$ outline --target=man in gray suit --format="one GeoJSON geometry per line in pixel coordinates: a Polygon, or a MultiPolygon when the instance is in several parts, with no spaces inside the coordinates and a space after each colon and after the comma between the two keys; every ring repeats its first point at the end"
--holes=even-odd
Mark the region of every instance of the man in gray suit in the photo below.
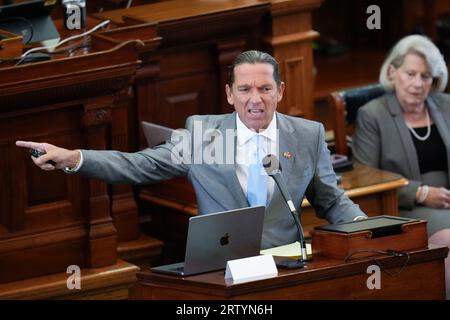
{"type": "Polygon", "coordinates": [[[272,179],[261,170],[261,159],[272,152],[278,156],[284,177],[296,208],[299,208],[305,195],[320,217],[332,223],[355,220],[366,215],[337,186],[324,136],[324,127],[318,122],[292,117],[276,112],[278,102],[282,99],[284,87],[276,60],[267,53],[252,50],[240,54],[230,68],[229,83],[226,87],[227,101],[236,108],[234,113],[222,115],[192,116],[186,120],[186,131],[178,131],[176,137],[162,145],[134,153],[126,153],[115,151],[69,150],[43,143],[17,141],[18,146],[37,149],[47,153],[39,158],[32,158],[36,165],[45,170],[63,169],[67,172],[76,172],[87,177],[96,178],[112,183],[149,184],[179,176],[186,176],[193,185],[197,198],[199,213],[204,214],[264,204],[266,209],[262,242],[262,249],[287,244],[297,240],[297,229],[288,207],[272,179]],[[46,162],[54,161],[54,165],[46,162]]]}

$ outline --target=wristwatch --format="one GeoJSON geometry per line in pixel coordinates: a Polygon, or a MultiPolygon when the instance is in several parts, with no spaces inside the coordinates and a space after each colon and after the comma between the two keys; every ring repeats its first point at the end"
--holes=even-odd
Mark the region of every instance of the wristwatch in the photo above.
{"type": "Polygon", "coordinates": [[[67,174],[71,174],[75,173],[75,172],[74,168],[72,168],[67,166],[63,168],[63,171],[67,174]]]}
{"type": "Polygon", "coordinates": [[[80,157],[77,164],[73,167],[71,167],[67,166],[63,168],[63,171],[67,174],[72,174],[76,172],[79,168],[82,162],[82,154],[80,150],[76,150],[79,152],[80,156],[80,157]]]}

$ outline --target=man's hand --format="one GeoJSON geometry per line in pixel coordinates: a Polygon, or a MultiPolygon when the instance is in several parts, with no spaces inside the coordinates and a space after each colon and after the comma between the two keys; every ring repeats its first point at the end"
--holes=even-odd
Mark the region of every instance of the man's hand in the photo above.
{"type": "Polygon", "coordinates": [[[423,204],[430,207],[437,208],[450,208],[450,190],[447,189],[442,187],[433,187],[429,186],[429,191],[427,196],[423,204]]]}
{"type": "Polygon", "coordinates": [[[39,167],[43,170],[49,171],[57,169],[63,169],[66,167],[73,168],[79,163],[80,159],[80,152],[77,150],[70,150],[62,148],[46,143],[42,143],[23,141],[16,141],[17,146],[26,148],[31,149],[35,149],[39,151],[46,153],[38,158],[31,156],[32,161],[39,167]],[[55,165],[48,163],[49,161],[53,161],[55,165]]]}

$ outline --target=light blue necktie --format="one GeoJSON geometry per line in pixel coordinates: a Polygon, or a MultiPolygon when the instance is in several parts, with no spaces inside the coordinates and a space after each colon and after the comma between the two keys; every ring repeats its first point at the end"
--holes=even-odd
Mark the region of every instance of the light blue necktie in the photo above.
{"type": "Polygon", "coordinates": [[[264,171],[261,162],[263,153],[260,145],[262,137],[260,135],[256,135],[251,139],[256,140],[256,152],[252,153],[251,162],[249,166],[248,182],[247,191],[247,196],[248,202],[250,207],[259,206],[261,205],[266,206],[267,198],[267,176],[264,171]]]}

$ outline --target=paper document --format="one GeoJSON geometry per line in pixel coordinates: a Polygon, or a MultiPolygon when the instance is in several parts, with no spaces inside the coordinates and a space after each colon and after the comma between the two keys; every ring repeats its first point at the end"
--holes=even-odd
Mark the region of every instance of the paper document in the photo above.
{"type": "MultiPolygon", "coordinates": [[[[295,259],[300,259],[301,255],[300,243],[298,241],[293,243],[286,245],[281,246],[263,250],[260,251],[261,254],[270,254],[274,256],[285,257],[287,257],[295,259]]],[[[306,243],[307,254],[308,258],[312,258],[312,250],[311,245],[310,243],[306,243]]]]}

